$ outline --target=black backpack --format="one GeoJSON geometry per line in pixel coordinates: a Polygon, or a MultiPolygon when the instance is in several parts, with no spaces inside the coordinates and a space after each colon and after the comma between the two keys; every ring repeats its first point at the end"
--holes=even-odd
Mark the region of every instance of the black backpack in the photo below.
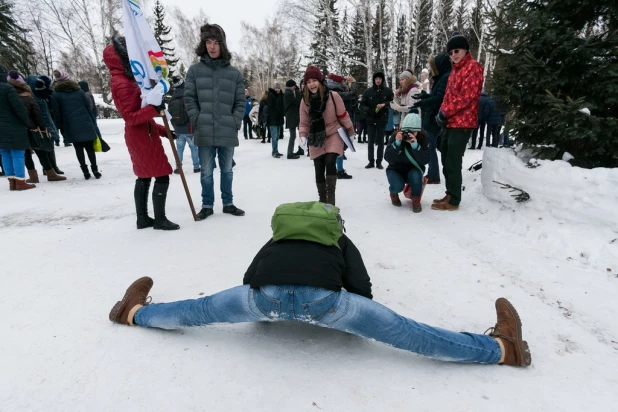
{"type": "Polygon", "coordinates": [[[188,114],[187,114],[183,97],[176,97],[171,100],[168,106],[168,110],[172,118],[172,123],[181,125],[187,123],[189,120],[188,114]]]}

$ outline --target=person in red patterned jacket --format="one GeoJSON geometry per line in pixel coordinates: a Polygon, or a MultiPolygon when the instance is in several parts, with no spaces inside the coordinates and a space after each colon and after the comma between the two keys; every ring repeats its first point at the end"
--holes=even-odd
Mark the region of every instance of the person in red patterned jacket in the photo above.
{"type": "Polygon", "coordinates": [[[138,229],[152,227],[159,230],[175,230],[181,228],[177,224],[168,220],[165,211],[166,200],[172,168],[167,159],[160,137],[167,136],[166,128],[156,123],[153,118],[159,117],[160,110],[165,106],[156,107],[152,105],[142,106],[141,91],[133,76],[126,47],[125,37],[114,36],[110,45],[106,47],[103,53],[103,59],[111,74],[110,86],[114,102],[125,123],[125,139],[133,166],[133,170],[137,178],[134,191],[137,219],[136,225],[138,229]],[[152,195],[154,214],[154,219],[148,216],[148,195],[152,177],[155,178],[152,195]]]}
{"type": "Polygon", "coordinates": [[[447,49],[453,65],[442,104],[435,121],[443,128],[440,149],[444,175],[446,183],[446,195],[442,199],[435,199],[431,209],[440,210],[457,210],[461,201],[462,173],[462,160],[469,138],[478,125],[478,104],[483,85],[483,67],[473,59],[469,51],[469,43],[465,36],[455,32],[447,44],[447,49]]]}

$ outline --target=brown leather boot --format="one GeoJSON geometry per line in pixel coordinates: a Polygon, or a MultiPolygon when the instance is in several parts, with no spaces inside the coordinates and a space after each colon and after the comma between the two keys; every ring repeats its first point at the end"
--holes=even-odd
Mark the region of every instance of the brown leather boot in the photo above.
{"type": "Polygon", "coordinates": [[[446,201],[438,203],[433,203],[431,207],[433,210],[450,211],[454,211],[458,210],[458,206],[457,206],[450,204],[450,197],[449,195],[446,201]]]}
{"type": "Polygon", "coordinates": [[[56,181],[63,181],[67,179],[66,177],[58,175],[54,169],[50,169],[45,171],[46,172],[47,180],[51,182],[56,181]]]}
{"type": "Polygon", "coordinates": [[[28,170],[29,179],[25,182],[30,183],[39,183],[39,178],[36,169],[32,169],[34,170],[28,170]]]}
{"type": "Polygon", "coordinates": [[[112,309],[109,315],[109,320],[113,322],[130,326],[134,325],[133,318],[136,311],[139,307],[148,305],[150,301],[147,301],[149,292],[153,285],[153,280],[149,277],[142,277],[133,282],[126,291],[126,292],[122,300],[117,302],[112,309]]]}
{"type": "Polygon", "coordinates": [[[442,203],[446,201],[450,200],[450,195],[445,195],[443,198],[439,199],[434,199],[433,201],[434,205],[436,203],[442,203]]]}
{"type": "Polygon", "coordinates": [[[336,205],[335,193],[336,189],[337,177],[336,175],[327,175],[326,178],[326,203],[333,205],[333,206],[336,205]]]}
{"type": "Polygon", "coordinates": [[[501,364],[524,367],[531,365],[531,355],[527,341],[522,340],[521,321],[517,312],[511,303],[506,298],[500,298],[496,300],[495,305],[497,316],[497,322],[494,328],[490,328],[491,332],[489,336],[499,339],[503,345],[503,361],[501,364]]]}
{"type": "Polygon", "coordinates": [[[28,184],[25,179],[21,179],[15,178],[15,188],[14,190],[20,191],[32,189],[36,187],[36,185],[32,184],[28,184]]]}
{"type": "Polygon", "coordinates": [[[393,206],[400,207],[402,206],[402,203],[400,199],[398,194],[392,194],[391,192],[390,196],[391,202],[393,206]]]}
{"type": "Polygon", "coordinates": [[[316,184],[318,191],[319,198],[319,202],[324,203],[326,203],[326,183],[324,182],[322,183],[316,183],[316,184]]]}
{"type": "Polygon", "coordinates": [[[420,213],[422,210],[421,201],[421,197],[419,196],[412,196],[411,201],[412,199],[412,208],[414,213],[420,213]]]}
{"type": "Polygon", "coordinates": [[[9,183],[10,191],[15,191],[15,178],[11,177],[8,178],[9,183]]]}

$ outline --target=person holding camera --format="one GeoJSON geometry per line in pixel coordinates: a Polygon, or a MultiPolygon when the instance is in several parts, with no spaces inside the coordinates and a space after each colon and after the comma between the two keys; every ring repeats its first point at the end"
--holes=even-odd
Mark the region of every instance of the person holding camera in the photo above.
{"type": "Polygon", "coordinates": [[[429,159],[429,151],[427,143],[427,137],[421,129],[421,119],[419,114],[412,112],[405,117],[400,130],[396,131],[391,137],[386,148],[385,159],[389,164],[386,170],[391,201],[394,206],[401,207],[402,204],[398,194],[403,191],[406,183],[411,186],[413,212],[418,213],[422,212],[421,202],[422,184],[425,167],[429,159]]]}

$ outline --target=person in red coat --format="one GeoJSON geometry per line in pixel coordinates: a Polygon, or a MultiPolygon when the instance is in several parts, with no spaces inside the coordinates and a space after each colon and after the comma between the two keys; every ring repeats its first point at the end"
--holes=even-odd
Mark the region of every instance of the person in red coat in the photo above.
{"type": "Polygon", "coordinates": [[[166,219],[165,206],[172,168],[168,161],[160,138],[166,136],[166,129],[154,121],[154,117],[159,117],[160,110],[163,106],[156,107],[152,105],[148,105],[142,108],[141,91],[134,78],[129,64],[129,60],[124,37],[114,36],[111,44],[106,47],[103,53],[104,62],[110,71],[111,77],[110,83],[112,95],[115,105],[125,122],[125,139],[133,166],[133,171],[137,177],[134,193],[137,217],[137,228],[141,229],[149,227],[162,230],[177,230],[180,226],[166,219]],[[152,197],[153,201],[154,219],[148,216],[148,196],[152,177],[155,178],[152,197]]]}
{"type": "Polygon", "coordinates": [[[446,183],[446,196],[435,200],[432,209],[439,210],[457,210],[461,201],[462,185],[462,159],[469,139],[478,125],[478,104],[483,85],[483,67],[473,59],[469,51],[468,39],[456,31],[447,43],[447,49],[453,65],[448,81],[443,101],[436,119],[439,126],[443,128],[440,149],[444,175],[446,183]]]}

